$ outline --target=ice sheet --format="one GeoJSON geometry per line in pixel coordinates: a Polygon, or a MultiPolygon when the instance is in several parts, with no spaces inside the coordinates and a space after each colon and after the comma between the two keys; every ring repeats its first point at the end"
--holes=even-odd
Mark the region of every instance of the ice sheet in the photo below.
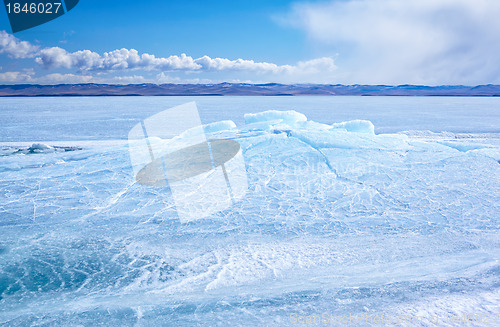
{"type": "MultiPolygon", "coordinates": [[[[187,223],[180,223],[169,187],[145,187],[135,183],[126,144],[74,148],[70,151],[26,151],[31,144],[20,146],[10,144],[0,157],[0,325],[91,325],[98,321],[106,325],[140,326],[145,325],[292,325],[290,314],[346,316],[358,314],[413,315],[418,316],[477,313],[485,315],[498,312],[500,233],[500,169],[498,140],[491,138],[454,138],[454,134],[420,137],[404,134],[372,134],[369,122],[340,122],[336,125],[305,120],[305,115],[273,112],[253,116],[248,121],[253,127],[223,123],[211,125],[214,133],[225,133],[240,143],[248,177],[247,195],[228,208],[203,219],[187,223]]],[[[442,319],[438,325],[450,326],[442,319]]]]}

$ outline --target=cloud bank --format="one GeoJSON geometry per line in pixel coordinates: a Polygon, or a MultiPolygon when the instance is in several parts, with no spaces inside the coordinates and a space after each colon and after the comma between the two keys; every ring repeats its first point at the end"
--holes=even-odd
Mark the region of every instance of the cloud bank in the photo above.
{"type": "Polygon", "coordinates": [[[367,83],[477,84],[492,83],[500,83],[500,1],[496,0],[340,0],[328,2],[296,4],[285,20],[289,23],[305,31],[313,43],[338,53],[339,74],[344,76],[344,82],[367,83]]]}
{"type": "Polygon", "coordinates": [[[104,53],[103,55],[86,50],[70,53],[60,47],[44,48],[38,52],[35,61],[47,69],[60,68],[75,68],[81,71],[113,71],[142,69],[160,71],[187,71],[191,72],[204,71],[210,72],[233,71],[244,71],[264,74],[299,73],[312,73],[322,71],[333,71],[336,67],[332,58],[325,57],[304,62],[300,62],[296,65],[279,65],[271,63],[240,59],[234,60],[223,58],[212,58],[205,56],[195,59],[185,54],[171,56],[164,58],[158,58],[148,53],[140,54],[136,49],[120,49],[104,53]]]}
{"type": "MultiPolygon", "coordinates": [[[[0,31],[0,53],[4,53],[11,58],[19,59],[24,58],[33,58],[35,63],[47,70],[64,69],[76,71],[77,74],[48,74],[44,80],[52,75],[54,83],[59,82],[76,80],[83,81],[104,81],[103,77],[91,77],[108,73],[135,71],[141,70],[147,72],[157,71],[162,73],[157,78],[159,82],[166,79],[164,72],[189,73],[205,73],[210,74],[225,73],[252,74],[257,76],[262,75],[279,80],[287,80],[308,81],[317,77],[321,73],[329,78],[337,68],[332,57],[323,57],[307,61],[301,61],[294,65],[279,65],[272,63],[241,59],[232,60],[225,58],[212,58],[208,56],[194,58],[185,54],[157,58],[154,54],[142,53],[134,49],[118,49],[101,54],[88,50],[70,52],[60,47],[51,47],[41,48],[26,41],[22,41],[4,31],[0,31]]],[[[28,74],[24,72],[7,72],[0,76],[1,81],[6,81],[10,78],[15,82],[36,80],[32,73],[28,74]]],[[[147,80],[136,75],[131,76],[114,76],[111,81],[117,81],[121,82],[147,80]]]]}

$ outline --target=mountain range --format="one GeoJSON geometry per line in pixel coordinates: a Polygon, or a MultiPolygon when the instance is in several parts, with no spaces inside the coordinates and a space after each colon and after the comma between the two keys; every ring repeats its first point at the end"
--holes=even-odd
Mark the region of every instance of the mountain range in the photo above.
{"type": "Polygon", "coordinates": [[[484,85],[474,86],[452,85],[434,86],[412,85],[354,85],[302,84],[280,84],[276,83],[260,84],[234,83],[221,83],[217,84],[135,84],[123,85],[101,84],[71,84],[49,85],[22,84],[12,85],[0,85],[0,96],[6,97],[19,96],[298,96],[302,95],[337,96],[500,96],[500,85],[484,85]]]}

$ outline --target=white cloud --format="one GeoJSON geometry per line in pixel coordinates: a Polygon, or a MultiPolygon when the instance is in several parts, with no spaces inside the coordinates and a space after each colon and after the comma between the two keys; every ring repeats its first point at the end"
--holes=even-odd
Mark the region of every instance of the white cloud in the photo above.
{"type": "Polygon", "coordinates": [[[313,41],[339,53],[338,60],[343,69],[338,74],[343,74],[346,80],[357,83],[427,83],[431,84],[450,83],[476,84],[481,83],[500,83],[500,0],[346,0],[315,3],[297,4],[288,18],[288,22],[305,30],[313,41]]]}
{"type": "Polygon", "coordinates": [[[53,73],[31,79],[33,83],[42,84],[71,84],[88,83],[92,81],[93,76],[86,75],[64,74],[57,73],[53,73]]]}
{"type": "Polygon", "coordinates": [[[21,58],[29,58],[34,56],[39,47],[32,44],[26,41],[22,41],[10,34],[4,31],[0,31],[0,53],[6,53],[9,57],[18,59],[21,58]]]}
{"type": "Polygon", "coordinates": [[[16,71],[14,72],[8,72],[0,73],[0,83],[12,83],[16,84],[23,83],[31,83],[32,81],[32,76],[33,74],[29,72],[22,72],[16,71]]]}
{"type": "Polygon", "coordinates": [[[279,65],[271,63],[240,59],[232,60],[224,58],[212,58],[205,56],[195,59],[185,54],[178,56],[174,55],[166,58],[158,58],[150,54],[140,54],[134,49],[120,49],[105,53],[101,56],[97,53],[86,50],[70,53],[59,47],[41,49],[35,61],[47,69],[62,68],[75,68],[81,71],[112,71],[144,69],[149,71],[153,70],[165,72],[172,71],[203,72],[228,72],[240,71],[261,74],[278,74],[313,73],[336,70],[336,67],[332,58],[321,58],[299,63],[295,65],[279,65]]]}
{"type": "Polygon", "coordinates": [[[301,61],[297,63],[297,65],[292,67],[290,71],[300,74],[317,74],[321,73],[328,74],[328,72],[334,72],[337,68],[335,64],[333,59],[328,57],[322,57],[324,58],[319,58],[307,61],[301,61]]]}
{"type": "Polygon", "coordinates": [[[135,84],[146,83],[150,83],[151,81],[140,75],[134,75],[132,76],[115,76],[109,79],[102,79],[101,83],[125,84],[135,84]]]}
{"type": "Polygon", "coordinates": [[[14,71],[10,72],[0,73],[0,83],[20,84],[23,83],[50,84],[67,84],[86,83],[90,82],[93,78],[93,76],[84,75],[66,74],[54,73],[41,76],[36,76],[32,69],[25,71],[14,71]]]}
{"type": "MultiPolygon", "coordinates": [[[[156,80],[160,82],[176,80],[180,83],[200,83],[204,81],[223,80],[245,80],[256,79],[277,82],[317,82],[322,81],[331,82],[336,67],[333,59],[328,57],[319,58],[307,61],[301,61],[294,65],[286,65],[242,59],[212,58],[208,56],[194,58],[185,54],[160,57],[146,53],[140,54],[136,49],[118,49],[101,54],[88,50],[70,52],[60,47],[52,47],[40,48],[28,42],[20,40],[4,31],[0,31],[0,53],[5,53],[12,58],[33,58],[36,63],[48,70],[62,69],[76,70],[79,74],[50,74],[37,78],[41,83],[50,84],[50,77],[53,83],[72,83],[95,82],[108,81],[116,83],[140,83],[155,80],[137,75],[130,76],[102,77],[102,75],[115,75],[120,72],[137,71],[142,70],[145,75],[152,71],[180,74],[199,73],[198,78],[184,78],[176,76],[159,75],[156,80]]],[[[6,82],[11,76],[13,84],[24,78],[28,80],[28,76],[11,74],[3,76],[6,82]]]]}
{"type": "Polygon", "coordinates": [[[155,78],[151,83],[162,84],[209,84],[214,83],[214,80],[203,78],[204,79],[196,78],[181,78],[178,76],[172,76],[168,75],[163,72],[157,74],[155,78]]]}
{"type": "Polygon", "coordinates": [[[236,59],[238,60],[231,60],[223,58],[213,58],[213,59],[208,56],[203,56],[203,57],[196,59],[195,63],[200,65],[200,69],[211,71],[223,71],[227,70],[234,71],[251,71],[263,73],[276,73],[285,72],[291,68],[291,66],[287,65],[280,66],[272,63],[262,62],[255,62],[252,60],[236,59]]]}

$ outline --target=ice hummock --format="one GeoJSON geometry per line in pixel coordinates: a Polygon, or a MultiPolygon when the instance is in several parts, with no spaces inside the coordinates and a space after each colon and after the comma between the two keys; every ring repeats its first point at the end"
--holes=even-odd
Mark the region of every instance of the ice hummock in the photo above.
{"type": "Polygon", "coordinates": [[[297,126],[298,123],[307,122],[307,117],[303,114],[299,113],[293,110],[285,111],[270,110],[262,112],[253,114],[249,113],[244,115],[246,125],[247,124],[261,123],[264,122],[275,121],[277,120],[289,126],[297,126]]]}
{"type": "Polygon", "coordinates": [[[331,126],[335,129],[342,129],[349,132],[354,132],[371,134],[375,134],[375,129],[373,123],[369,121],[365,120],[351,120],[353,121],[349,121],[340,123],[335,123],[331,126]]]}
{"type": "Polygon", "coordinates": [[[222,121],[203,125],[204,132],[208,134],[223,131],[227,131],[231,130],[236,129],[236,125],[233,121],[227,120],[223,121],[222,121]]]}
{"type": "MultiPolygon", "coordinates": [[[[499,300],[500,174],[498,141],[488,139],[457,139],[450,135],[422,137],[400,134],[375,134],[367,120],[324,124],[309,120],[301,113],[272,111],[245,116],[246,125],[223,122],[203,127],[206,134],[230,136],[241,144],[249,180],[247,196],[226,210],[188,224],[180,224],[169,189],[140,186],[134,182],[128,157],[128,147],[123,145],[86,148],[73,152],[44,152],[31,156],[0,156],[0,234],[0,287],[0,323],[11,325],[39,324],[68,325],[101,323],[111,325],[189,325],[204,324],[288,325],[290,314],[313,315],[327,312],[338,317],[360,312],[395,316],[406,315],[491,314],[499,300]]],[[[167,142],[158,138],[150,142],[167,142]]]]}
{"type": "Polygon", "coordinates": [[[40,143],[33,143],[28,149],[29,152],[34,153],[49,152],[53,152],[54,150],[54,148],[53,147],[46,144],[40,143]]]}

